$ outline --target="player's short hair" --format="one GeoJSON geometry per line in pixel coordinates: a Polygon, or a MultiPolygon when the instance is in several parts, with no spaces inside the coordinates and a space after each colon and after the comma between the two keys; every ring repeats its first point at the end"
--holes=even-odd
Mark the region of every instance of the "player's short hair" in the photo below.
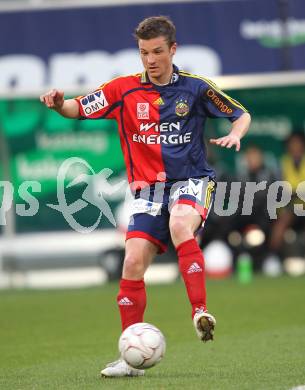
{"type": "Polygon", "coordinates": [[[134,35],[137,40],[142,39],[147,40],[163,36],[166,38],[167,42],[170,47],[176,42],[176,29],[174,24],[168,17],[164,16],[152,16],[154,17],[149,17],[140,22],[135,30],[134,35]]]}

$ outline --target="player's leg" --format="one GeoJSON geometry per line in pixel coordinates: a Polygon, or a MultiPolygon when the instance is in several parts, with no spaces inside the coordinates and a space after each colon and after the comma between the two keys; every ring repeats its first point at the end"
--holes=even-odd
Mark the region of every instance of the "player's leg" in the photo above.
{"type": "Polygon", "coordinates": [[[148,267],[157,253],[161,253],[166,249],[167,241],[169,237],[168,222],[168,211],[162,209],[162,203],[155,203],[140,198],[135,200],[137,213],[133,214],[130,220],[126,237],[126,253],[124,261],[122,276],[120,283],[120,290],[117,298],[117,302],[120,310],[122,326],[122,330],[131,325],[138,322],[143,322],[143,317],[146,304],[146,295],[145,290],[144,275],[148,267]]]}
{"type": "Polygon", "coordinates": [[[192,318],[197,311],[207,311],[206,302],[206,294],[204,272],[204,260],[202,252],[194,236],[195,232],[201,224],[202,219],[198,212],[189,205],[183,204],[176,204],[172,210],[170,220],[170,229],[172,240],[177,252],[179,268],[185,284],[190,302],[192,306],[192,318]]]}
{"type": "Polygon", "coordinates": [[[206,341],[213,339],[213,332],[216,322],[213,316],[207,313],[204,265],[204,260],[202,252],[195,238],[195,233],[201,225],[205,222],[211,203],[212,197],[211,195],[214,190],[214,183],[203,181],[201,190],[192,197],[192,192],[187,190],[184,185],[182,195],[177,198],[171,208],[170,221],[169,225],[171,236],[177,252],[180,272],[184,280],[187,292],[192,308],[192,316],[196,331],[201,340],[206,341]],[[200,198],[197,194],[201,194],[200,198]]]}
{"type": "MultiPolygon", "coordinates": [[[[120,288],[117,300],[120,311],[122,326],[123,330],[131,324],[139,322],[143,322],[143,317],[146,304],[146,297],[144,280],[143,280],[145,272],[157,253],[161,253],[165,251],[169,236],[168,223],[168,212],[166,208],[158,215],[152,215],[149,208],[143,207],[142,212],[134,214],[131,219],[126,237],[126,253],[124,261],[122,276],[120,283],[120,288]]],[[[138,376],[144,375],[144,370],[133,369],[126,364],[124,360],[120,359],[108,365],[101,371],[101,375],[107,377],[138,376]]],[[[137,207],[138,212],[140,207],[137,207]]]]}
{"type": "Polygon", "coordinates": [[[126,251],[123,268],[122,277],[120,284],[120,289],[117,297],[117,301],[120,312],[122,326],[122,330],[135,323],[139,322],[143,322],[144,311],[146,306],[146,296],[144,278],[145,272],[158,251],[157,245],[143,238],[131,238],[126,241],[126,251]]]}
{"type": "MultiPolygon", "coordinates": [[[[131,238],[126,241],[126,249],[122,275],[119,292],[117,298],[121,318],[122,330],[135,323],[139,322],[143,322],[143,318],[146,305],[146,296],[144,278],[145,272],[158,251],[158,246],[150,241],[142,238],[131,238]]],[[[109,364],[101,371],[101,375],[105,377],[144,376],[144,370],[133,369],[121,358],[109,364]]]]}

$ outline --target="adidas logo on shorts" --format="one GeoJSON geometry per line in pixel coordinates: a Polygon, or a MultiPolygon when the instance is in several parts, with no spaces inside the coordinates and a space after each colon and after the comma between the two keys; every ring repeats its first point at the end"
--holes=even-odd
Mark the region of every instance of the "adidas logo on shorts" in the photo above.
{"type": "Polygon", "coordinates": [[[133,302],[131,301],[130,300],[128,297],[125,297],[121,299],[118,303],[118,305],[133,305],[133,302]]]}
{"type": "Polygon", "coordinates": [[[197,262],[193,262],[195,263],[192,263],[187,272],[187,274],[195,273],[200,272],[202,272],[202,268],[199,266],[197,262]]]}

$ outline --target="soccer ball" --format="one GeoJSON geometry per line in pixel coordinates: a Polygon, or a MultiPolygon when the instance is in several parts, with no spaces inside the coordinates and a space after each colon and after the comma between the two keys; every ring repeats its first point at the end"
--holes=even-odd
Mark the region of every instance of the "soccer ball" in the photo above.
{"type": "Polygon", "coordinates": [[[126,362],[126,363],[134,368],[141,369],[146,369],[152,367],[161,361],[165,353],[166,347],[165,339],[160,330],[153,325],[146,323],[137,323],[126,328],[120,337],[119,342],[119,351],[122,357],[126,362]]]}

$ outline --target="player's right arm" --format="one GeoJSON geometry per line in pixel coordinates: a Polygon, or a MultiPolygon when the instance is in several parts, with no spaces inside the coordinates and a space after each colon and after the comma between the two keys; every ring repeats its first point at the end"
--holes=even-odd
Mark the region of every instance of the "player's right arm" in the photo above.
{"type": "Polygon", "coordinates": [[[46,105],[47,107],[56,111],[61,115],[67,118],[75,119],[80,117],[79,105],[75,99],[64,99],[64,91],[53,89],[45,94],[40,96],[40,101],[46,105]]]}

